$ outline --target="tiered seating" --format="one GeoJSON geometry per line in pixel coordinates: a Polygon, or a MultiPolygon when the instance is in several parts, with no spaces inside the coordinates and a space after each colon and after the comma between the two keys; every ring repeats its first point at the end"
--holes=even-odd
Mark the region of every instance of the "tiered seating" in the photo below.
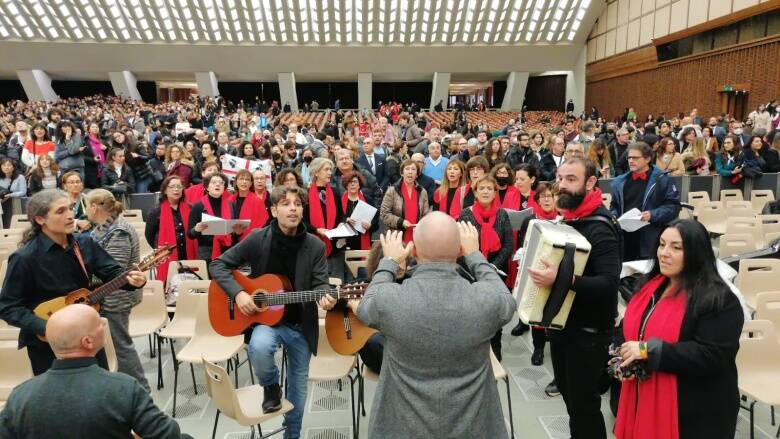
{"type": "Polygon", "coordinates": [[[520,115],[515,112],[465,112],[466,120],[473,125],[484,123],[488,125],[490,131],[500,130],[505,126],[510,119],[518,119],[520,115]]]}
{"type": "MultiPolygon", "coordinates": [[[[294,113],[283,113],[280,117],[280,123],[287,125],[294,123],[300,126],[307,124],[312,124],[319,128],[323,125],[326,114],[326,112],[296,112],[294,113]]],[[[328,117],[331,114],[327,113],[328,117]]]]}

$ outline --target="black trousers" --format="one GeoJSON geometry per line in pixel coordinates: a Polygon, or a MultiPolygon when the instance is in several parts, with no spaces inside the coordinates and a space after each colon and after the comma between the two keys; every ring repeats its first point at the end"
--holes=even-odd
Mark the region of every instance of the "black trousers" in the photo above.
{"type": "Polygon", "coordinates": [[[380,332],[375,332],[367,341],[363,348],[359,352],[360,358],[370,370],[377,374],[381,373],[385,339],[384,335],[380,332]]]}
{"type": "Polygon", "coordinates": [[[599,334],[591,334],[575,328],[560,331],[549,331],[551,355],[555,379],[559,390],[565,402],[570,419],[570,433],[572,439],[603,439],[607,438],[605,425],[601,410],[601,392],[604,382],[606,366],[608,359],[608,347],[612,337],[609,333],[599,334]]]}
{"type": "Polygon", "coordinates": [[[539,349],[543,350],[546,344],[547,337],[545,329],[541,327],[531,326],[531,332],[534,351],[535,350],[539,349]]]}
{"type": "Polygon", "coordinates": [[[490,341],[493,352],[499,362],[502,361],[502,329],[500,328],[493,336],[490,341]]]}
{"type": "MultiPolygon", "coordinates": [[[[56,358],[49,344],[45,342],[36,339],[28,343],[26,347],[28,356],[30,360],[32,369],[35,376],[41,375],[51,368],[53,362],[56,358]]],[[[108,365],[105,350],[101,349],[96,355],[99,366],[107,370],[108,370],[108,365]]]]}

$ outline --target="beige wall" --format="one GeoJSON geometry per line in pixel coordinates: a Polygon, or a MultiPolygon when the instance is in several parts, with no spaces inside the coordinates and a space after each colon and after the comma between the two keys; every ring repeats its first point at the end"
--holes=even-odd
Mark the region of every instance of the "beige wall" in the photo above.
{"type": "Polygon", "coordinates": [[[769,0],[610,0],[607,4],[593,28],[587,42],[587,62],[593,62],[650,44],[652,40],[702,23],[769,0]]]}

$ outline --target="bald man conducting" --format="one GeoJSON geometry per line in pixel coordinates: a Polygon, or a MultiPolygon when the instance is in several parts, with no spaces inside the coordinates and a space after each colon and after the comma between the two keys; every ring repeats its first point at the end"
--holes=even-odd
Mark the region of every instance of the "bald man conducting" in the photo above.
{"type": "Polygon", "coordinates": [[[191,438],[181,434],[177,423],[159,410],[147,393],[135,379],[122,373],[111,373],[99,367],[94,356],[104,345],[106,323],[92,307],[78,304],[68,306],[53,314],[46,324],[46,336],[57,358],[48,371],[17,386],[11,394],[4,409],[0,415],[0,438],[118,438],[125,439],[131,437],[131,430],[145,439],[156,438],[191,438]]]}
{"type": "Polygon", "coordinates": [[[404,439],[410,438],[493,439],[507,437],[500,401],[489,359],[490,339],[515,313],[516,303],[492,265],[488,263],[479,250],[479,235],[473,225],[455,222],[449,215],[435,211],[425,216],[415,228],[413,241],[404,248],[402,234],[393,230],[380,238],[385,257],[380,262],[365,296],[360,303],[350,303],[360,320],[382,332],[386,338],[382,370],[372,409],[369,430],[369,438],[404,439]],[[400,262],[412,254],[419,263],[410,278],[399,284],[394,282],[400,262]],[[463,255],[467,267],[477,281],[473,283],[459,275],[456,259],[463,255]]]}

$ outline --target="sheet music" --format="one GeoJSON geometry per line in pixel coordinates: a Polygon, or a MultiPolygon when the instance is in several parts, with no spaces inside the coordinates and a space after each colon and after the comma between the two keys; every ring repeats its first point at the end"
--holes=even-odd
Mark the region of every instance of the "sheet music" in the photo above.
{"type": "Polygon", "coordinates": [[[201,223],[205,223],[208,227],[201,233],[204,235],[213,236],[224,235],[232,233],[234,224],[242,224],[247,227],[250,225],[250,220],[227,220],[204,213],[202,215],[201,223]]]}
{"type": "Polygon", "coordinates": [[[362,227],[362,222],[371,223],[377,212],[377,208],[376,208],[361,200],[359,200],[349,218],[356,221],[354,228],[358,233],[364,233],[366,230],[362,227]]]}

